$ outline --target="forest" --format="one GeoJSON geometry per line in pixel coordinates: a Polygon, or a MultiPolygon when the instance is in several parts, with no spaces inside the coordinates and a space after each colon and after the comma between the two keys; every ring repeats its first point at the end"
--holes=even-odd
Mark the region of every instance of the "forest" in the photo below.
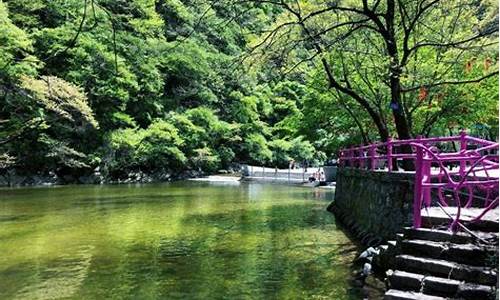
{"type": "Polygon", "coordinates": [[[179,178],[194,173],[214,173],[240,163],[286,168],[291,160],[317,166],[334,157],[342,147],[395,138],[403,139],[418,136],[452,135],[465,128],[472,135],[498,141],[498,0],[340,0],[334,1],[268,0],[0,0],[0,175],[47,175],[65,178],[65,182],[92,182],[90,175],[98,172],[105,181],[140,180],[145,173],[159,179],[179,178]]]}

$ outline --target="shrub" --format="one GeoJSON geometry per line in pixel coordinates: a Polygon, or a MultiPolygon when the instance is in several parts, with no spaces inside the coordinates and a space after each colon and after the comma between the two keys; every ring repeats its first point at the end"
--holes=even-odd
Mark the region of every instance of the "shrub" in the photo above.
{"type": "Polygon", "coordinates": [[[171,124],[162,120],[155,120],[147,129],[129,128],[116,130],[111,133],[108,138],[107,149],[108,155],[104,162],[109,175],[113,177],[124,177],[128,172],[139,170],[149,172],[163,169],[173,171],[178,171],[185,168],[187,160],[185,155],[179,148],[183,145],[184,141],[179,135],[177,129],[171,124]]]}

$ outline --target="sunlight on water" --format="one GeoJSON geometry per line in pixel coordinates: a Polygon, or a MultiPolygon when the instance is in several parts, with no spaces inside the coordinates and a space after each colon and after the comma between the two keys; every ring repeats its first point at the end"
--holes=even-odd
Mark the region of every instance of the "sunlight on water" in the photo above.
{"type": "Polygon", "coordinates": [[[333,196],[331,192],[306,188],[256,184],[232,184],[197,182],[181,182],[155,185],[73,186],[46,188],[1,189],[0,201],[0,299],[242,299],[360,299],[359,291],[350,287],[351,264],[356,248],[344,234],[336,228],[334,217],[324,209],[333,196]]]}

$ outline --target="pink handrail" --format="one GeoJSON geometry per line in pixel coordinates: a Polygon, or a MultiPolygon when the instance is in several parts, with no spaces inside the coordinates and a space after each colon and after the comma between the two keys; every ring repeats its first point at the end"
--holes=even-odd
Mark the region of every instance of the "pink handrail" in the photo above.
{"type": "Polygon", "coordinates": [[[494,155],[490,152],[498,152],[499,147],[498,143],[469,136],[463,130],[459,136],[425,138],[419,137],[407,140],[392,140],[341,150],[339,160],[340,167],[348,167],[374,170],[381,169],[385,170],[384,166],[379,163],[384,162],[388,172],[393,172],[394,161],[403,160],[410,160],[415,162],[415,179],[413,213],[413,225],[417,228],[421,226],[421,208],[431,206],[431,193],[433,189],[437,191],[439,203],[444,206],[449,206],[443,194],[444,190],[451,190],[457,211],[456,215],[453,219],[450,226],[453,231],[457,230],[462,208],[471,206],[476,192],[486,193],[483,210],[470,222],[477,222],[492,209],[498,206],[499,169],[498,154],[494,155]],[[434,145],[446,142],[459,142],[460,150],[453,152],[442,152],[434,145]],[[394,147],[409,146],[411,153],[394,153],[394,147]],[[468,196],[466,203],[462,203],[459,193],[462,188],[467,188],[468,196]],[[447,169],[451,162],[458,167],[458,171],[447,169]],[[473,146],[477,149],[467,150],[468,146],[473,146]]]}

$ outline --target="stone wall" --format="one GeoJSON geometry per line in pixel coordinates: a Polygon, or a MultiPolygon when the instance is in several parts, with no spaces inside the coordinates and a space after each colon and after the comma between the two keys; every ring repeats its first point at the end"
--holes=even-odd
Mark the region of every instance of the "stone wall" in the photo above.
{"type": "Polygon", "coordinates": [[[375,244],[383,240],[392,240],[397,232],[401,231],[402,227],[411,225],[414,177],[413,173],[374,171],[346,168],[339,168],[337,174],[335,199],[327,209],[334,213],[339,221],[345,225],[365,244],[375,244]]]}

